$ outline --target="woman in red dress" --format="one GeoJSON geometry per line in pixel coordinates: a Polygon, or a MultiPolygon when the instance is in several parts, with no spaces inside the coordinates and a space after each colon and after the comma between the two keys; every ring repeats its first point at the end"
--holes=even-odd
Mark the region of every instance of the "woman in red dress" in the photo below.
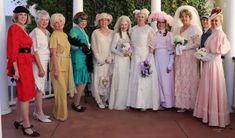
{"type": "Polygon", "coordinates": [[[32,137],[36,137],[41,135],[35,131],[32,130],[32,126],[29,121],[29,101],[36,96],[36,92],[33,74],[32,66],[33,56],[31,52],[32,42],[32,41],[28,34],[24,29],[24,25],[28,24],[30,21],[29,11],[24,7],[22,6],[18,6],[14,9],[13,14],[13,21],[14,23],[9,27],[7,39],[7,55],[8,61],[7,70],[8,76],[12,77],[14,78],[16,82],[17,98],[17,115],[16,120],[14,123],[15,128],[17,129],[20,127],[22,127],[23,134],[32,137]]]}

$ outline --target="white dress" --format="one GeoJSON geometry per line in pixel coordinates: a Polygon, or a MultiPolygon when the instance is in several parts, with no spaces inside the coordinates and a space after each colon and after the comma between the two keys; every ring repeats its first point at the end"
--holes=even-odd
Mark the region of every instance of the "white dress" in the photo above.
{"type": "Polygon", "coordinates": [[[127,102],[127,106],[135,108],[147,109],[151,109],[156,110],[159,108],[159,90],[158,85],[157,74],[153,55],[149,56],[149,47],[155,48],[154,47],[154,37],[155,33],[153,29],[148,25],[144,25],[146,26],[134,26],[132,32],[133,30],[131,37],[131,42],[134,48],[134,51],[132,56],[131,65],[130,78],[129,82],[128,95],[127,102]],[[149,57],[152,73],[149,77],[142,78],[141,76],[140,63],[146,60],[149,57]]]}
{"type": "Polygon", "coordinates": [[[92,48],[94,55],[94,72],[92,78],[92,94],[98,104],[105,104],[109,97],[110,87],[111,76],[112,74],[111,68],[111,64],[109,64],[105,63],[105,60],[109,60],[110,62],[112,61],[111,48],[111,44],[113,35],[113,31],[111,30],[108,31],[110,32],[106,35],[102,34],[99,29],[95,29],[92,34],[91,41],[92,48]]]}
{"type": "Polygon", "coordinates": [[[126,105],[127,99],[129,77],[130,65],[130,56],[126,57],[121,50],[122,44],[130,42],[130,40],[127,34],[127,32],[122,32],[122,38],[120,38],[120,34],[118,33],[115,34],[113,38],[112,45],[112,51],[114,54],[114,65],[112,81],[110,94],[109,105],[109,109],[113,109],[122,110],[126,109],[126,105]]]}
{"type": "Polygon", "coordinates": [[[173,66],[174,60],[174,56],[173,52],[174,52],[172,41],[173,43],[173,34],[170,32],[167,33],[166,36],[162,36],[165,32],[162,33],[158,32],[156,34],[156,43],[155,48],[156,46],[155,53],[155,59],[156,67],[158,75],[159,86],[160,94],[160,102],[162,107],[169,108],[174,107],[174,102],[175,104],[174,97],[174,70],[173,66]],[[168,74],[167,72],[167,68],[171,69],[171,70],[168,74]]]}
{"type": "Polygon", "coordinates": [[[44,77],[40,77],[38,76],[39,72],[37,64],[34,61],[33,64],[33,72],[35,80],[35,82],[37,89],[41,91],[43,93],[45,93],[46,83],[47,79],[47,75],[48,65],[50,57],[49,42],[49,37],[50,33],[46,30],[46,34],[42,32],[43,31],[38,28],[36,28],[29,34],[32,39],[33,43],[33,51],[38,53],[40,61],[45,72],[45,73],[44,77]]]}

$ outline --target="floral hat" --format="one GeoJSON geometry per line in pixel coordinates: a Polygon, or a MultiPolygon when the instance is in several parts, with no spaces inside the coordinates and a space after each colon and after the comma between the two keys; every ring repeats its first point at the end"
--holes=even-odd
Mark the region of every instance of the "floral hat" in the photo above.
{"type": "Polygon", "coordinates": [[[96,15],[95,26],[98,26],[99,22],[99,20],[104,19],[108,19],[109,21],[109,25],[111,23],[113,18],[111,17],[113,16],[107,13],[104,12],[96,15]]]}
{"type": "Polygon", "coordinates": [[[167,13],[160,11],[162,12],[158,12],[151,14],[149,19],[150,19],[152,23],[154,21],[161,22],[167,21],[166,22],[171,25],[173,20],[173,18],[169,15],[167,13]]]}
{"type": "Polygon", "coordinates": [[[137,9],[132,12],[135,14],[135,18],[137,18],[137,16],[139,13],[143,13],[147,19],[148,17],[150,12],[145,8],[144,9],[138,10],[137,9]]]}
{"type": "Polygon", "coordinates": [[[212,8],[211,14],[209,19],[211,20],[218,16],[219,15],[223,14],[222,13],[222,12],[221,8],[217,7],[213,9],[212,8]]]}

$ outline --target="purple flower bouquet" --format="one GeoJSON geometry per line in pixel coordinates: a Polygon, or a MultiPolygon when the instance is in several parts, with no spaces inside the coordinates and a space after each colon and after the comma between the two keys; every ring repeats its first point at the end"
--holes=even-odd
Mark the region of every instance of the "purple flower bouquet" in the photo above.
{"type": "Polygon", "coordinates": [[[149,60],[146,60],[140,63],[141,77],[144,78],[149,77],[152,73],[151,68],[151,64],[150,66],[149,60]]]}

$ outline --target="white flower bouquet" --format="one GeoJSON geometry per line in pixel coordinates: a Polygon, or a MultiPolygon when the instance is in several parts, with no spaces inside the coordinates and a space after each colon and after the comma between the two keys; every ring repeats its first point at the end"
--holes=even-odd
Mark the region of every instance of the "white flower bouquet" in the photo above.
{"type": "Polygon", "coordinates": [[[187,40],[183,37],[179,35],[175,35],[177,36],[174,36],[174,44],[176,52],[176,55],[181,55],[183,50],[187,49],[187,45],[186,45],[188,42],[188,40],[187,40]]]}
{"type": "Polygon", "coordinates": [[[217,54],[210,53],[204,48],[200,48],[199,50],[198,48],[194,55],[197,59],[204,61],[210,61],[214,59],[216,56],[217,58],[217,54]]]}
{"type": "Polygon", "coordinates": [[[183,37],[179,35],[175,35],[177,36],[174,36],[174,42],[175,48],[177,45],[181,45],[185,46],[186,45],[188,41],[183,37]]]}

